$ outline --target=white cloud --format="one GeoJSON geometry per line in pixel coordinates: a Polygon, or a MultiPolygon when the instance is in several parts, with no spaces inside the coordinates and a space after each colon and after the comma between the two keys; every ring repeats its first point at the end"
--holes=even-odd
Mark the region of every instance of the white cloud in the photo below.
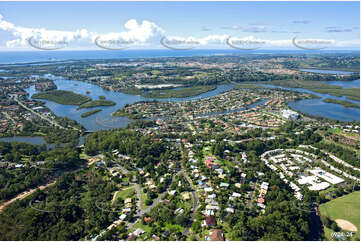
{"type": "MultiPolygon", "coordinates": [[[[37,41],[67,42],[69,46],[74,42],[88,42],[93,43],[98,34],[93,32],[90,32],[86,29],[81,29],[74,31],[67,31],[49,30],[42,28],[30,28],[18,26],[3,19],[3,15],[0,15],[0,30],[2,30],[11,33],[15,39],[6,42],[6,47],[25,47],[29,46],[28,40],[31,38],[37,41]]],[[[101,35],[101,39],[132,41],[136,43],[143,44],[155,37],[159,39],[164,33],[164,31],[154,23],[148,21],[144,21],[140,24],[134,19],[130,19],[124,24],[125,31],[117,32],[101,35]]]]}
{"type": "MultiPolygon", "coordinates": [[[[160,42],[165,35],[166,41],[172,47],[182,46],[201,47],[214,46],[230,48],[226,44],[228,38],[231,38],[235,45],[238,40],[239,45],[246,44],[256,44],[263,47],[294,47],[292,43],[292,39],[271,40],[254,38],[254,36],[245,36],[241,37],[235,36],[230,36],[223,34],[219,35],[215,34],[202,37],[186,36],[173,36],[167,35],[165,31],[155,23],[146,20],[139,22],[134,19],[130,19],[125,23],[122,31],[109,33],[100,35],[94,32],[90,32],[86,29],[80,29],[73,31],[50,30],[42,28],[31,28],[19,26],[13,23],[6,21],[0,13],[0,31],[5,31],[10,33],[14,38],[6,42],[6,48],[17,47],[29,47],[29,38],[39,41],[44,40],[44,41],[65,42],[69,49],[77,45],[90,46],[97,48],[94,44],[96,39],[116,41],[124,41],[121,43],[127,43],[131,47],[137,46],[162,47],[160,42]]],[[[339,41],[333,40],[329,40],[331,44],[327,44],[327,48],[338,47],[359,46],[359,40],[339,41]]],[[[232,29],[237,29],[243,32],[261,32],[266,31],[266,26],[254,26],[245,28],[233,25],[232,29]]]]}
{"type": "Polygon", "coordinates": [[[136,19],[131,19],[126,22],[124,26],[127,31],[119,32],[114,32],[102,35],[100,35],[101,39],[106,40],[120,40],[137,43],[138,44],[143,44],[147,42],[151,42],[155,39],[160,39],[164,33],[164,30],[158,26],[154,23],[149,21],[143,21],[139,25],[136,19]]]}
{"type": "Polygon", "coordinates": [[[56,41],[60,42],[61,41],[69,43],[70,42],[80,40],[84,40],[88,39],[91,34],[85,29],[77,30],[73,32],[67,31],[47,30],[43,28],[30,28],[18,26],[3,19],[3,15],[0,15],[0,30],[6,31],[11,33],[15,38],[14,40],[7,41],[6,44],[7,47],[24,47],[28,46],[28,41],[30,37],[38,41],[51,41],[56,42],[56,41]]]}

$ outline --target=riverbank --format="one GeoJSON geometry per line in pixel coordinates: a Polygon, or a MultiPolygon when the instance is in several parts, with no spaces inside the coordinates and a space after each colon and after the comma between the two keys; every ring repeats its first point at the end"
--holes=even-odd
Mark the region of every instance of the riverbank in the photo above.
{"type": "Polygon", "coordinates": [[[233,88],[236,89],[248,89],[261,88],[265,88],[260,85],[254,84],[241,84],[233,88]]]}
{"type": "Polygon", "coordinates": [[[161,99],[170,98],[184,98],[191,97],[203,94],[204,93],[215,90],[218,87],[215,85],[211,85],[207,86],[196,86],[181,88],[180,87],[176,88],[170,88],[172,89],[167,88],[153,89],[155,90],[141,89],[136,88],[130,89],[124,89],[120,91],[123,93],[133,95],[137,95],[141,96],[145,98],[157,98],[161,99]]]}
{"type": "Polygon", "coordinates": [[[296,67],[295,69],[300,71],[307,72],[321,73],[330,74],[350,74],[360,72],[360,69],[357,67],[354,68],[350,67],[351,68],[343,67],[324,67],[320,66],[316,67],[312,66],[301,66],[297,69],[296,67]]]}
{"type": "Polygon", "coordinates": [[[211,86],[195,86],[178,89],[157,90],[152,90],[151,92],[143,93],[142,96],[148,98],[182,98],[196,96],[201,94],[204,93],[215,90],[217,88],[216,84],[211,86]]]}

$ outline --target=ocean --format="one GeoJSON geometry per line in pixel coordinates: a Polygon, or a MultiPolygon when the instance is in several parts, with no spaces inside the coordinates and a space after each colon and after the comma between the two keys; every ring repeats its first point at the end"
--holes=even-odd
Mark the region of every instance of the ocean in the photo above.
{"type": "Polygon", "coordinates": [[[316,51],[294,50],[243,50],[227,49],[221,50],[217,49],[213,50],[205,49],[179,50],[160,49],[155,50],[97,50],[75,51],[64,51],[60,50],[50,51],[44,51],[40,50],[32,51],[0,51],[0,64],[17,64],[21,63],[52,62],[75,60],[82,60],[107,59],[130,58],[140,58],[163,57],[180,57],[203,56],[226,55],[235,55],[258,54],[304,54],[309,53],[313,54],[320,53],[353,53],[357,54],[360,52],[354,51],[334,51],[328,50],[316,51]]]}

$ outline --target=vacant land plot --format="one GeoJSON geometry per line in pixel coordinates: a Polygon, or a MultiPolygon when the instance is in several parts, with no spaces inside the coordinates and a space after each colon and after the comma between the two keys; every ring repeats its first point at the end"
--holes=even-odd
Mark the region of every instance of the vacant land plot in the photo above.
{"type": "Polygon", "coordinates": [[[134,197],[133,196],[135,193],[135,188],[131,187],[129,188],[127,188],[118,192],[116,196],[116,199],[120,197],[121,198],[124,200],[128,198],[134,197]]]}

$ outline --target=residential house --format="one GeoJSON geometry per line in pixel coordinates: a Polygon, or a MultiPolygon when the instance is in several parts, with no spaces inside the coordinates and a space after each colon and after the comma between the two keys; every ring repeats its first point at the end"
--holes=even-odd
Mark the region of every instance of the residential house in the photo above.
{"type": "Polygon", "coordinates": [[[223,231],[219,229],[211,229],[209,233],[209,237],[206,238],[206,240],[215,241],[224,241],[223,231]]]}
{"type": "Polygon", "coordinates": [[[206,216],[204,222],[203,226],[206,226],[211,227],[216,226],[216,220],[214,216],[206,216]]]}

